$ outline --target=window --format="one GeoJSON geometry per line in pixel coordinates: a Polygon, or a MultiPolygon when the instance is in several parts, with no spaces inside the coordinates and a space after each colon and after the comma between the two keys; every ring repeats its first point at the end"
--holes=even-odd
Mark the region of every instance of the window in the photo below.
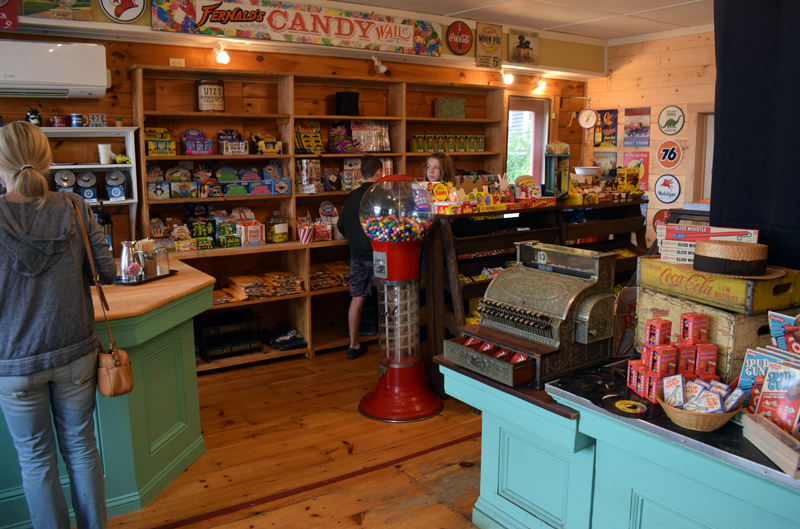
{"type": "Polygon", "coordinates": [[[544,99],[511,96],[509,100],[508,131],[506,166],[506,172],[511,183],[521,176],[534,176],[535,182],[544,183],[544,156],[548,135],[548,128],[550,108],[550,100],[544,99]]]}

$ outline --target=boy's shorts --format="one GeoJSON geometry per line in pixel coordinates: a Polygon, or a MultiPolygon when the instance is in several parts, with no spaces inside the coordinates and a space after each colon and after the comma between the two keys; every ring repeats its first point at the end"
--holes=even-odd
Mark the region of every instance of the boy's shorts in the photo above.
{"type": "Polygon", "coordinates": [[[363,261],[351,259],[351,264],[349,282],[349,292],[352,297],[364,297],[372,294],[372,286],[375,280],[373,265],[373,261],[363,261]]]}

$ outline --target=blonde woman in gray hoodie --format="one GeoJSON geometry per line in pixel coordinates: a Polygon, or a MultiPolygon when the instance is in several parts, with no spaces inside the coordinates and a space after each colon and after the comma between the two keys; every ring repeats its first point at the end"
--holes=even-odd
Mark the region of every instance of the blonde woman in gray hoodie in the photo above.
{"type": "MultiPolygon", "coordinates": [[[[34,528],[70,528],[70,522],[66,500],[58,477],[56,438],[69,475],[71,497],[78,528],[105,528],[107,524],[103,472],[94,432],[97,359],[93,308],[86,250],[74,204],[61,194],[49,191],[46,178],[52,157],[48,140],[39,127],[23,122],[13,122],[0,129],[0,178],[7,192],[0,199],[0,387],[0,407],[18,455],[24,492],[34,528]]],[[[99,226],[86,203],[75,194],[89,234],[91,254],[102,283],[111,284],[116,274],[116,264],[99,226]]]]}

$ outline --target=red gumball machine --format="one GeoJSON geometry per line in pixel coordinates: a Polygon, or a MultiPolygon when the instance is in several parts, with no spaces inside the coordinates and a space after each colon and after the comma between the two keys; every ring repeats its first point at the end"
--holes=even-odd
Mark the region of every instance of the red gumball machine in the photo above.
{"type": "Polygon", "coordinates": [[[438,414],[443,406],[441,398],[427,389],[419,350],[418,287],[420,252],[423,240],[433,224],[430,193],[414,180],[402,175],[390,175],[380,179],[365,193],[360,206],[361,225],[372,243],[375,274],[378,284],[380,331],[380,362],[377,387],[360,401],[359,410],[364,416],[377,420],[391,422],[406,422],[422,420],[438,414]]]}

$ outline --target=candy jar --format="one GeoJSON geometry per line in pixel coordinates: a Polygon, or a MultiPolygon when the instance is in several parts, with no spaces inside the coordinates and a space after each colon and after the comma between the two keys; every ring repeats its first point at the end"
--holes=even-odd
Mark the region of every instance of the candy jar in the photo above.
{"type": "Polygon", "coordinates": [[[269,219],[269,223],[267,235],[267,242],[276,243],[288,242],[288,219],[279,211],[274,211],[273,216],[269,219]]]}

